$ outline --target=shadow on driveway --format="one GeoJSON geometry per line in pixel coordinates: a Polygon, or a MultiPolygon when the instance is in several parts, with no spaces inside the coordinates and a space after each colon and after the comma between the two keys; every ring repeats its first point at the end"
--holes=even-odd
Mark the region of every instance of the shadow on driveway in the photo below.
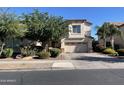
{"type": "Polygon", "coordinates": [[[124,62],[124,59],[122,59],[111,57],[110,58],[108,57],[109,58],[103,57],[93,57],[83,56],[79,56],[81,57],[72,58],[72,60],[82,60],[91,61],[89,62],[93,61],[97,61],[110,62],[124,62]]]}

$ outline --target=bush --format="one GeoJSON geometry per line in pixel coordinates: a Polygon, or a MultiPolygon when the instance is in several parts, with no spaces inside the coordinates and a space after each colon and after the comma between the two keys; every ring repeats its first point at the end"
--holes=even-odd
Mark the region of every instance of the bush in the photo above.
{"type": "Polygon", "coordinates": [[[97,44],[99,45],[97,45],[92,49],[96,52],[101,52],[105,49],[103,45],[97,44]]]}
{"type": "Polygon", "coordinates": [[[119,55],[120,56],[124,56],[124,49],[118,49],[117,51],[119,55]]]}
{"type": "Polygon", "coordinates": [[[46,59],[50,57],[50,53],[45,51],[40,51],[42,52],[37,53],[37,56],[41,59],[46,59]]]}
{"type": "Polygon", "coordinates": [[[117,43],[116,45],[115,43],[114,48],[116,51],[121,48],[119,46],[117,43]]]}
{"type": "Polygon", "coordinates": [[[11,48],[5,48],[2,55],[4,56],[2,57],[12,57],[13,53],[13,49],[11,48]]]}
{"type": "Polygon", "coordinates": [[[106,42],[106,47],[108,48],[112,48],[111,43],[110,42],[106,42]]]}
{"type": "Polygon", "coordinates": [[[21,55],[24,57],[30,56],[34,56],[35,55],[35,51],[34,50],[29,47],[31,46],[26,46],[22,48],[21,49],[21,55]]]}
{"type": "Polygon", "coordinates": [[[92,47],[94,52],[101,52],[105,49],[103,45],[101,44],[98,43],[100,42],[93,40],[92,43],[92,47]]]}
{"type": "Polygon", "coordinates": [[[61,50],[57,48],[52,48],[54,49],[50,49],[50,51],[51,57],[55,57],[59,56],[59,55],[61,52],[61,50]]]}
{"type": "Polygon", "coordinates": [[[118,55],[118,53],[114,50],[110,48],[107,48],[103,50],[103,53],[108,54],[114,55],[118,55]]]}

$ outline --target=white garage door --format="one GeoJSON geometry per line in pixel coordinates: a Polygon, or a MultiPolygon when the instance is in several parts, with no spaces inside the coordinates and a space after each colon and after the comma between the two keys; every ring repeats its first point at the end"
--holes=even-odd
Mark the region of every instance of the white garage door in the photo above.
{"type": "Polygon", "coordinates": [[[73,53],[71,52],[79,53],[88,52],[87,45],[88,44],[79,44],[73,43],[75,44],[71,44],[67,43],[69,44],[65,44],[65,52],[69,52],[73,53]]]}

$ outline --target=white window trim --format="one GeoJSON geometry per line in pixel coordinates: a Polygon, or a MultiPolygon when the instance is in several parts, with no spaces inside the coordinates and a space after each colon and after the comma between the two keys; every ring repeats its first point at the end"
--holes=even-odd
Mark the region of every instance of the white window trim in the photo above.
{"type": "Polygon", "coordinates": [[[73,25],[71,25],[71,30],[72,28],[71,32],[71,35],[81,35],[81,25],[77,24],[75,24],[73,25]],[[74,33],[73,30],[73,26],[75,26],[75,25],[80,26],[80,33],[74,33]]]}

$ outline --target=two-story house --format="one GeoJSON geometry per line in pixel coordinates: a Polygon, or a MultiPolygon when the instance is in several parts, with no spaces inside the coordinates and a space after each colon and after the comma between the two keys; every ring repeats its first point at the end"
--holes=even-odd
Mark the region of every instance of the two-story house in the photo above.
{"type": "Polygon", "coordinates": [[[61,40],[61,49],[65,52],[78,52],[76,53],[80,52],[78,53],[83,52],[91,52],[92,50],[92,44],[91,31],[91,27],[92,23],[91,23],[86,20],[67,20],[68,25],[69,33],[68,37],[61,40]]]}

